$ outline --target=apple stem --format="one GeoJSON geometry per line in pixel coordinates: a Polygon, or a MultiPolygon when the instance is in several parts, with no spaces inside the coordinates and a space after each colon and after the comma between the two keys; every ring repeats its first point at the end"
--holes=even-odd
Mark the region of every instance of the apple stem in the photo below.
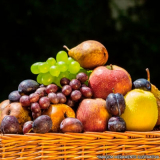
{"type": "Polygon", "coordinates": [[[65,45],[63,45],[63,49],[64,47],[68,52],[69,50],[69,48],[65,45]]]}
{"type": "Polygon", "coordinates": [[[112,64],[110,64],[111,70],[113,70],[113,68],[112,64]]]}
{"type": "Polygon", "coordinates": [[[114,88],[112,88],[113,93],[115,93],[114,88]]]}
{"type": "Polygon", "coordinates": [[[147,79],[150,83],[150,73],[148,68],[146,68],[147,75],[147,79]]]}

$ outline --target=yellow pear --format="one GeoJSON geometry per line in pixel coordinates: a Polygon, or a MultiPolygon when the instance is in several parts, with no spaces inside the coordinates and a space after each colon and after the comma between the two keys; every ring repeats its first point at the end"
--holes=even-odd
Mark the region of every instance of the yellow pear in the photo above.
{"type": "Polygon", "coordinates": [[[93,69],[98,66],[102,66],[102,65],[106,64],[106,63],[108,59],[108,52],[105,47],[104,45],[97,41],[93,40],[88,40],[83,42],[71,49],[68,49],[67,46],[63,46],[68,50],[68,55],[78,62],[79,62],[80,66],[86,69],[93,69]]]}

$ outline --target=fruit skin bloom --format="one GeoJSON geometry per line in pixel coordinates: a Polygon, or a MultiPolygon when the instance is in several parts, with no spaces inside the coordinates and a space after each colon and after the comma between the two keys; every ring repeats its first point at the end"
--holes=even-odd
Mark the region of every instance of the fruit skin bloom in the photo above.
{"type": "Polygon", "coordinates": [[[155,127],[158,117],[158,108],[157,104],[156,99],[153,94],[149,91],[145,91],[140,89],[134,89],[132,90],[126,94],[124,98],[125,98],[126,106],[124,113],[120,116],[125,120],[126,124],[126,130],[131,131],[151,131],[155,127]]]}

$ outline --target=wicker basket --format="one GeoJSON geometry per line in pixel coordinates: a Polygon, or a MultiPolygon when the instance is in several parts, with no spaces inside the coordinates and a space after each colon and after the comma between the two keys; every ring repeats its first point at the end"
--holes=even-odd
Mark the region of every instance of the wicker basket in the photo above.
{"type": "Polygon", "coordinates": [[[59,133],[53,133],[41,134],[29,133],[25,135],[8,134],[4,135],[1,134],[0,141],[0,159],[3,160],[64,160],[81,160],[112,159],[119,159],[117,160],[124,159],[160,159],[160,131],[142,132],[130,132],[128,131],[123,133],[106,131],[102,133],[96,132],[74,133],[65,133],[67,134],[59,133]]]}

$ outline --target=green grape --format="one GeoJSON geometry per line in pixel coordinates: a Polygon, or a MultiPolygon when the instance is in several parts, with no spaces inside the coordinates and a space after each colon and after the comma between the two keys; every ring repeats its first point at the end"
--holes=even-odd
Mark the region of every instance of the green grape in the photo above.
{"type": "Polygon", "coordinates": [[[51,58],[48,58],[46,62],[50,65],[48,66],[52,66],[56,64],[56,60],[52,57],[49,57],[51,58]]]}
{"type": "Polygon", "coordinates": [[[87,74],[88,76],[88,74],[87,70],[81,67],[80,68],[80,69],[78,73],[82,72],[87,74]]]}
{"type": "Polygon", "coordinates": [[[37,78],[37,82],[40,84],[42,84],[42,79],[43,73],[39,73],[41,74],[38,74],[37,78]]]}
{"type": "Polygon", "coordinates": [[[47,73],[49,70],[49,66],[47,62],[42,62],[44,63],[40,63],[38,69],[39,67],[39,71],[42,73],[47,73]]]}
{"type": "Polygon", "coordinates": [[[61,61],[66,62],[68,61],[68,56],[66,52],[64,51],[59,51],[56,56],[56,58],[57,62],[61,61]]]}
{"type": "Polygon", "coordinates": [[[59,61],[58,63],[57,61],[57,66],[58,66],[60,71],[63,72],[67,71],[68,67],[68,66],[65,62],[61,61],[59,61]]]}
{"type": "Polygon", "coordinates": [[[71,79],[69,80],[76,79],[76,74],[69,73],[69,77],[67,78],[71,79]]]}
{"type": "Polygon", "coordinates": [[[79,72],[80,68],[80,64],[76,61],[75,61],[71,62],[71,63],[68,68],[68,69],[70,72],[71,73],[75,74],[79,72]]]}
{"type": "Polygon", "coordinates": [[[39,74],[40,72],[38,66],[39,68],[39,64],[42,62],[37,62],[31,65],[31,72],[34,74],[39,74]]]}
{"type": "Polygon", "coordinates": [[[60,77],[55,77],[54,81],[53,81],[57,86],[62,87],[60,83],[60,77]]]}
{"type": "Polygon", "coordinates": [[[54,77],[48,72],[46,74],[45,72],[42,76],[42,83],[45,85],[49,85],[50,84],[54,81],[54,77]]]}
{"type": "Polygon", "coordinates": [[[58,77],[60,73],[59,67],[55,65],[54,65],[50,67],[49,71],[52,76],[58,77]]]}
{"type": "Polygon", "coordinates": [[[65,71],[67,72],[61,72],[59,76],[60,79],[64,77],[69,78],[69,73],[70,75],[69,71],[65,71]]]}
{"type": "Polygon", "coordinates": [[[67,65],[68,63],[68,65],[71,64],[72,61],[73,63],[74,59],[72,57],[68,57],[67,65]]]}

